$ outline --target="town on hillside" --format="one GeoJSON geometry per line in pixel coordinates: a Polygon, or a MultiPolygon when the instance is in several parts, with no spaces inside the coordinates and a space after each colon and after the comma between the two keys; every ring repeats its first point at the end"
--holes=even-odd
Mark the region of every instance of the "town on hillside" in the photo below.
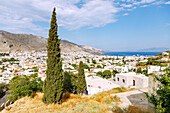
{"type": "MultiPolygon", "coordinates": [[[[62,69],[67,72],[78,73],[78,66],[80,61],[83,61],[84,65],[84,69],[87,85],[88,95],[92,95],[100,92],[109,90],[113,88],[119,87],[132,88],[140,89],[144,88],[148,88],[149,84],[149,75],[155,74],[158,75],[165,73],[164,70],[170,65],[169,52],[164,52],[160,55],[154,56],[111,56],[95,55],[87,53],[82,53],[75,52],[77,53],[62,53],[62,69]]],[[[12,78],[18,75],[21,76],[25,75],[28,76],[36,75],[38,77],[43,81],[45,80],[46,76],[46,72],[47,66],[46,62],[47,56],[47,51],[38,52],[34,51],[32,52],[26,52],[4,53],[0,53],[0,83],[4,83],[8,84],[12,78]]]]}

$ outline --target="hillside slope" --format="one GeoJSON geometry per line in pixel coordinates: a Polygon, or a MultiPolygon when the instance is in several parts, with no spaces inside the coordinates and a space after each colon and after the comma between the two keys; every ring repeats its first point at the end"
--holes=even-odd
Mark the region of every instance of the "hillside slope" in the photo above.
{"type": "Polygon", "coordinates": [[[15,34],[3,31],[0,31],[0,51],[4,52],[11,51],[11,52],[16,51],[25,51],[40,50],[44,50],[46,49],[47,41],[46,39],[40,36],[37,36],[29,34],[15,34]]]}
{"type": "Polygon", "coordinates": [[[62,98],[63,103],[61,104],[50,104],[48,105],[43,103],[42,101],[43,93],[36,93],[36,96],[35,94],[34,98],[27,97],[27,96],[20,99],[16,101],[12,104],[10,105],[11,109],[9,111],[4,109],[4,110],[0,112],[5,113],[41,113],[39,112],[48,113],[46,112],[55,113],[105,113],[113,113],[112,110],[113,106],[118,105],[119,105],[120,101],[120,99],[116,96],[111,96],[111,94],[122,92],[130,91],[134,89],[116,88],[114,88],[114,89],[107,91],[98,93],[92,96],[81,95],[71,94],[68,93],[67,95],[62,98]]]}
{"type": "MultiPolygon", "coordinates": [[[[67,93],[62,99],[63,103],[61,104],[44,104],[42,101],[43,93],[36,93],[36,95],[32,98],[27,96],[20,99],[16,101],[7,108],[12,108],[9,110],[4,109],[4,110],[0,112],[5,113],[48,113],[46,112],[55,113],[114,113],[122,113],[120,112],[127,113],[128,110],[128,113],[153,113],[155,112],[146,108],[142,108],[142,110],[132,105],[129,106],[126,101],[123,95],[120,96],[120,99],[119,96],[120,94],[125,94],[126,95],[130,93],[134,92],[133,89],[118,88],[114,88],[114,89],[107,91],[101,92],[91,96],[71,94],[67,93]],[[123,108],[123,106],[121,105],[125,105],[123,108]],[[129,108],[126,108],[125,106],[126,106],[129,108]],[[125,107],[125,109],[123,109],[124,107],[125,107]]],[[[142,97],[142,99],[140,99],[141,104],[143,104],[142,97]]],[[[145,106],[147,106],[147,103],[145,103],[144,102],[145,106]]],[[[138,98],[138,97],[139,96],[135,97],[138,98]]]]}
{"type": "MultiPolygon", "coordinates": [[[[5,52],[12,51],[10,52],[21,51],[32,51],[37,50],[42,51],[46,50],[47,43],[47,39],[43,37],[30,34],[17,34],[11,33],[4,31],[0,31],[0,50],[1,52],[5,52]]],[[[83,47],[85,46],[78,45],[71,42],[65,40],[61,40],[61,50],[64,52],[68,52],[66,53],[73,52],[86,52],[94,54],[100,54],[105,53],[102,50],[90,47],[88,48],[83,47]]]]}

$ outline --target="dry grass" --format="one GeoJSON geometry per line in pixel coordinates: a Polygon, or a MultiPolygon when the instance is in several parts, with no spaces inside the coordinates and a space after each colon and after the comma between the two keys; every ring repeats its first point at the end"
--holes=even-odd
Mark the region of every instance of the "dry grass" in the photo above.
{"type": "Polygon", "coordinates": [[[35,95],[32,96],[35,98],[25,97],[24,97],[18,100],[13,104],[10,106],[12,107],[9,111],[5,110],[2,111],[2,113],[16,113],[14,112],[21,113],[40,113],[38,112],[45,113],[49,112],[54,113],[52,112],[59,113],[112,113],[112,106],[118,102],[120,102],[119,98],[115,96],[115,97],[110,96],[110,94],[128,91],[130,91],[124,88],[116,88],[109,91],[99,93],[92,96],[91,97],[85,96],[76,95],[67,93],[64,95],[63,100],[64,102],[61,104],[51,104],[47,105],[42,102],[43,93],[38,93],[35,95]]]}
{"type": "Polygon", "coordinates": [[[112,94],[124,92],[135,90],[133,89],[119,88],[115,88],[111,90],[98,93],[90,97],[92,99],[99,102],[104,102],[106,98],[110,98],[110,99],[114,101],[112,102],[116,101],[117,102],[121,101],[115,96],[114,97],[109,95],[112,94]]]}
{"type": "Polygon", "coordinates": [[[114,108],[113,112],[116,113],[154,113],[156,112],[145,109],[143,110],[142,108],[142,110],[137,107],[133,106],[129,106],[129,108],[127,109],[122,109],[118,107],[114,108]]]}

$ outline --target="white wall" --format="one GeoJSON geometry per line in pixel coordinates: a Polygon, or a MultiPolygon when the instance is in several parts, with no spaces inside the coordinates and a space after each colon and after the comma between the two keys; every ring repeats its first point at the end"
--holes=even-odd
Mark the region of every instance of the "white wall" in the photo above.
{"type": "Polygon", "coordinates": [[[116,74],[116,79],[116,83],[122,87],[124,87],[128,88],[133,87],[138,89],[148,87],[148,77],[145,76],[141,74],[139,75],[134,74],[136,73],[123,73],[119,74],[116,74]],[[135,80],[135,86],[133,86],[133,80],[135,80]],[[123,83],[123,78],[125,81],[125,83],[123,83]],[[117,79],[117,78],[119,78],[119,82],[117,79]]]}

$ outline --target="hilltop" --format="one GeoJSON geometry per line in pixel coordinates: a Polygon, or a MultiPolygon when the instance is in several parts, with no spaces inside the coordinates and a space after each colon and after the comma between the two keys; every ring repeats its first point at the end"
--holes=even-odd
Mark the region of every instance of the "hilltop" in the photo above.
{"type": "MultiPolygon", "coordinates": [[[[4,31],[0,30],[0,51],[2,52],[6,52],[11,51],[9,52],[22,51],[45,51],[46,49],[47,43],[47,39],[41,36],[38,36],[30,34],[19,34],[11,33],[4,31]]],[[[68,41],[66,40],[61,40],[61,48],[62,52],[67,52],[65,53],[74,52],[87,52],[93,54],[100,54],[105,53],[102,50],[91,47],[79,45],[68,41]]]]}

